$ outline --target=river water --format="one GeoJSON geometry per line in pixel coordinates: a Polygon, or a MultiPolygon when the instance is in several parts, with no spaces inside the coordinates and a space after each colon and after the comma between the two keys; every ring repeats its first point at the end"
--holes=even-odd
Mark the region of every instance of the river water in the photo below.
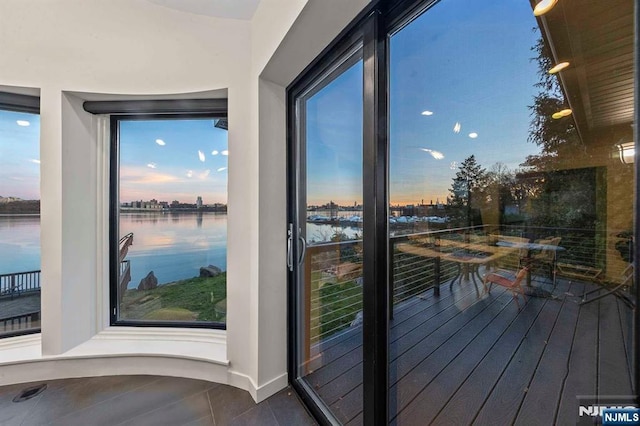
{"type": "MultiPolygon", "coordinates": [[[[136,288],[143,277],[153,270],[160,284],[198,276],[200,267],[213,265],[225,271],[227,261],[227,215],[211,212],[195,213],[122,213],[120,219],[120,236],[134,232],[134,239],[127,256],[131,263],[132,278],[129,287],[136,288]]],[[[36,216],[0,216],[0,274],[40,270],[40,218],[36,216]]],[[[318,242],[329,240],[334,233],[338,231],[354,238],[363,231],[354,227],[337,227],[332,225],[307,223],[307,231],[311,241],[318,242]]]]}

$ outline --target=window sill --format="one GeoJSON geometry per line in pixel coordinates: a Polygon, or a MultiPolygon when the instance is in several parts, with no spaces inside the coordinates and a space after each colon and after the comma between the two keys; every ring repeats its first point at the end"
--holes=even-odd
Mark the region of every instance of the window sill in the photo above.
{"type": "Polygon", "coordinates": [[[122,327],[112,327],[106,329],[89,340],[59,355],[47,356],[42,356],[41,339],[41,334],[12,337],[0,340],[0,366],[32,362],[98,358],[143,357],[153,357],[176,358],[217,364],[223,366],[228,366],[226,339],[226,331],[220,330],[213,330],[122,327]]]}

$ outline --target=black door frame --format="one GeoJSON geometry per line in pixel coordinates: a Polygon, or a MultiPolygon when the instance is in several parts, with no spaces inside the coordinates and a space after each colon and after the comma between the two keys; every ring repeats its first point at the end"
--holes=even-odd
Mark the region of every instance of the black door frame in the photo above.
{"type": "MultiPolygon", "coordinates": [[[[293,166],[300,154],[296,138],[296,99],[306,90],[339,58],[358,41],[362,41],[363,49],[363,270],[363,419],[365,425],[387,425],[389,416],[388,401],[388,328],[389,321],[388,224],[388,70],[389,36],[398,31],[440,0],[374,0],[323,51],[287,88],[287,223],[297,223],[299,216],[296,196],[300,182],[299,171],[293,166]]],[[[288,371],[290,383],[321,424],[335,424],[336,420],[297,373],[298,324],[297,317],[298,307],[297,268],[288,273],[288,371]]],[[[635,3],[635,123],[640,123],[640,77],[638,48],[640,44],[640,4],[635,3]]],[[[639,395],[640,385],[640,313],[635,308],[633,321],[634,327],[632,347],[634,366],[634,389],[639,395]]],[[[635,161],[634,253],[640,253],[640,186],[637,181],[640,174],[640,161],[635,161]]],[[[640,149],[638,125],[633,127],[637,153],[640,149]]],[[[297,238],[292,238],[293,253],[299,253],[301,249],[297,238]]],[[[640,283],[640,268],[635,268],[634,275],[636,286],[640,283]]],[[[640,307],[640,291],[635,290],[635,305],[640,307]]]]}

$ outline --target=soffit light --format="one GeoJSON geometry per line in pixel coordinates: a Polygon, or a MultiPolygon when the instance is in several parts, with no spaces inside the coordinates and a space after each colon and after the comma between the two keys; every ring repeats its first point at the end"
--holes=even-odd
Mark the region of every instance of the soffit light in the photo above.
{"type": "Polygon", "coordinates": [[[557,112],[552,115],[553,120],[554,119],[559,119],[568,116],[572,114],[572,110],[570,109],[564,109],[562,110],[557,112]]]}
{"type": "Polygon", "coordinates": [[[635,162],[635,144],[632,140],[632,142],[628,142],[616,144],[615,147],[617,149],[619,156],[621,162],[625,164],[631,164],[635,162]]]}
{"type": "Polygon", "coordinates": [[[30,125],[30,122],[25,120],[18,120],[17,119],[16,124],[23,127],[26,127],[30,125]]]}
{"type": "Polygon", "coordinates": [[[555,74],[568,67],[571,64],[568,62],[562,62],[557,64],[548,71],[549,74],[555,74]]]}
{"type": "Polygon", "coordinates": [[[470,136],[468,137],[474,139],[478,137],[478,133],[474,132],[471,132],[471,134],[470,132],[468,136],[470,136]]]}
{"type": "Polygon", "coordinates": [[[536,16],[540,16],[548,12],[557,4],[558,0],[543,0],[536,4],[536,5],[533,12],[535,17],[536,16]]]}

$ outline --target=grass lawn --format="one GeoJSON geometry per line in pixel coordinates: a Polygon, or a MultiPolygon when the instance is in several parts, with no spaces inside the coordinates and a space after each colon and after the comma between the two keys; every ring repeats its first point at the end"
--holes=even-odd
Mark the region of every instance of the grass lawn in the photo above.
{"type": "Polygon", "coordinates": [[[196,277],[166,284],[150,290],[144,290],[130,289],[125,292],[121,306],[121,319],[180,321],[203,321],[226,322],[226,272],[215,277],[209,278],[196,277]]]}

